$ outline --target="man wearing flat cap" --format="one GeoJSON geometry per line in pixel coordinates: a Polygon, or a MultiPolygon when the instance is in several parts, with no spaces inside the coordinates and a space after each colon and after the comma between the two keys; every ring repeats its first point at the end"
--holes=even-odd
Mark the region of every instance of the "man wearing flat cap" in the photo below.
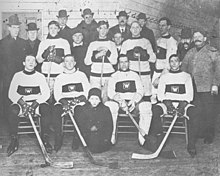
{"type": "Polygon", "coordinates": [[[155,37],[153,32],[154,31],[150,29],[146,26],[147,20],[146,15],[144,13],[140,13],[137,17],[137,19],[139,22],[142,28],[141,33],[140,33],[142,37],[143,37],[149,40],[152,46],[154,52],[156,53],[156,42],[155,37]]]}
{"type": "Polygon", "coordinates": [[[220,55],[218,51],[213,47],[208,44],[207,39],[207,33],[201,28],[199,28],[194,31],[193,37],[193,41],[196,46],[189,50],[185,56],[182,62],[182,70],[190,74],[194,81],[195,85],[194,89],[196,90],[193,103],[195,106],[195,113],[190,120],[193,121],[188,124],[193,124],[189,128],[189,133],[193,131],[193,137],[189,138],[188,152],[196,155],[195,147],[196,139],[200,133],[201,137],[204,138],[204,144],[212,144],[214,139],[215,131],[215,122],[214,103],[214,95],[218,94],[218,87],[220,83],[220,55]]]}
{"type": "Polygon", "coordinates": [[[180,39],[181,38],[179,45],[178,43],[177,53],[179,57],[180,61],[182,61],[185,56],[188,50],[189,51],[193,46],[194,48],[194,43],[192,41],[192,31],[191,29],[186,27],[187,28],[183,28],[181,31],[180,39]]]}
{"type": "MultiPolygon", "coordinates": [[[[21,22],[20,22],[18,17],[17,14],[10,16],[7,24],[9,32],[9,33],[6,37],[1,40],[0,41],[0,49],[1,69],[1,75],[5,75],[2,77],[3,85],[3,90],[1,98],[3,109],[4,110],[3,114],[6,118],[9,112],[9,107],[11,103],[9,99],[8,98],[8,92],[11,80],[12,80],[13,75],[17,72],[22,70],[23,68],[23,60],[25,57],[26,53],[25,40],[19,37],[20,26],[21,22]]],[[[15,138],[15,136],[11,136],[11,138],[15,138]]]]}
{"type": "MultiPolygon", "coordinates": [[[[31,24],[30,22],[27,26],[26,32],[27,30],[27,34],[28,40],[27,38],[26,43],[27,53],[36,57],[38,51],[39,45],[41,41],[36,37],[38,37],[38,33],[39,27],[38,29],[36,23],[31,22],[31,24]]],[[[40,72],[40,64],[36,64],[38,65],[35,68],[35,70],[40,72]]]]}
{"type": "Polygon", "coordinates": [[[81,30],[84,37],[84,43],[87,47],[92,41],[94,41],[98,38],[98,34],[97,30],[98,26],[97,22],[95,21],[93,17],[94,13],[90,10],[92,9],[87,8],[83,10],[82,16],[83,20],[77,25],[77,29],[78,28],[81,30]]]}
{"type": "Polygon", "coordinates": [[[58,12],[58,16],[57,16],[60,28],[60,29],[59,33],[58,33],[61,38],[66,39],[69,43],[70,45],[72,41],[71,33],[71,29],[68,25],[67,27],[67,23],[69,15],[67,15],[67,11],[65,10],[61,10],[58,12]]]}
{"type": "Polygon", "coordinates": [[[127,23],[129,17],[125,11],[120,11],[118,17],[117,15],[118,23],[118,24],[114,26],[109,29],[108,38],[112,40],[113,40],[114,34],[119,32],[120,33],[122,34],[122,39],[123,37],[124,41],[130,37],[131,35],[130,31],[130,27],[127,23]]]}

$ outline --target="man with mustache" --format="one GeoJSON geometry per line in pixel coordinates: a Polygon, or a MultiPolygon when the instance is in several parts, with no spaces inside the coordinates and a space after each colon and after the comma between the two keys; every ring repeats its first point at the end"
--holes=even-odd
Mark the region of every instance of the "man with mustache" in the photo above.
{"type": "Polygon", "coordinates": [[[179,57],[180,61],[182,61],[187,52],[193,47],[194,47],[194,44],[191,39],[192,39],[192,32],[190,28],[183,28],[181,32],[181,36],[180,34],[181,39],[179,45],[178,43],[177,53],[179,57]]]}
{"type": "MultiPolygon", "coordinates": [[[[195,136],[193,141],[195,145],[199,130],[200,128],[203,135],[205,145],[206,144],[212,144],[214,139],[215,131],[215,122],[214,103],[214,95],[218,94],[218,86],[220,82],[220,56],[218,50],[208,44],[207,39],[207,33],[202,29],[200,28],[195,30],[193,36],[193,40],[195,44],[195,47],[189,50],[184,58],[182,62],[182,70],[192,75],[195,85],[194,90],[196,90],[193,103],[196,109],[194,115],[192,115],[192,120],[194,132],[195,136]]],[[[191,150],[189,147],[187,151],[191,150]]]]}
{"type": "Polygon", "coordinates": [[[130,31],[130,27],[127,23],[129,17],[125,11],[120,11],[118,17],[117,15],[118,23],[118,24],[110,28],[108,34],[108,38],[111,40],[113,40],[114,36],[114,34],[119,32],[120,33],[122,34],[122,39],[123,37],[124,41],[130,37],[131,35],[130,31]]]}

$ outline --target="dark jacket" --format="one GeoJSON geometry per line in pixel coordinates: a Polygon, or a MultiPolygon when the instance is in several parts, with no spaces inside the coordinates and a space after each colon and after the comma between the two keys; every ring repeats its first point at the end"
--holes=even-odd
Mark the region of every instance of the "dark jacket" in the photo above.
{"type": "Polygon", "coordinates": [[[189,47],[187,48],[189,49],[185,49],[183,45],[183,43],[179,43],[177,49],[177,53],[180,59],[181,62],[184,58],[186,54],[190,49],[194,47],[194,43],[190,43],[189,47]]]}
{"type": "Polygon", "coordinates": [[[26,46],[26,42],[24,39],[17,37],[17,39],[16,40],[11,37],[11,35],[8,35],[0,41],[0,56],[2,68],[2,72],[4,76],[3,78],[4,82],[4,86],[7,90],[8,89],[12,78],[15,73],[19,71],[23,70],[23,63],[27,50],[26,46]]]}
{"type": "Polygon", "coordinates": [[[66,39],[69,43],[70,45],[72,42],[72,29],[70,27],[66,26],[65,25],[64,29],[60,29],[59,33],[58,33],[61,38],[66,39]]]}
{"type": "Polygon", "coordinates": [[[77,122],[81,131],[83,136],[85,139],[90,150],[95,153],[103,152],[107,150],[111,147],[111,142],[110,142],[112,134],[113,129],[113,125],[112,116],[109,108],[102,103],[101,103],[95,108],[93,108],[89,102],[82,106],[83,107],[77,106],[75,109],[75,115],[77,118],[77,122]],[[91,131],[92,126],[96,126],[97,130],[96,132],[91,131]]]}
{"type": "MultiPolygon", "coordinates": [[[[112,27],[109,29],[108,36],[108,37],[111,41],[113,38],[115,33],[121,33],[119,26],[120,25],[116,25],[112,27]]],[[[131,37],[130,26],[128,25],[126,25],[125,30],[122,34],[122,36],[124,39],[125,40],[131,37]]]]}
{"type": "Polygon", "coordinates": [[[96,40],[97,37],[98,39],[98,34],[97,29],[98,25],[96,21],[94,19],[91,24],[86,24],[84,20],[83,20],[77,25],[76,29],[77,27],[81,32],[82,30],[82,32],[84,39],[84,41],[83,39],[85,45],[88,46],[92,41],[96,40]]]}
{"type": "MultiPolygon", "coordinates": [[[[36,57],[38,51],[39,45],[41,41],[38,39],[36,39],[33,43],[33,45],[32,45],[30,40],[26,40],[26,42],[27,54],[28,54],[32,55],[36,57]]],[[[42,64],[37,63],[37,67],[36,65],[35,70],[40,72],[41,70],[41,66],[42,64]]]]}
{"type": "Polygon", "coordinates": [[[71,54],[73,55],[76,60],[76,67],[80,69],[79,70],[85,73],[89,80],[90,74],[91,66],[85,65],[84,61],[85,55],[86,57],[87,47],[84,45],[81,46],[77,46],[75,47],[71,46],[71,54]]]}
{"type": "Polygon", "coordinates": [[[149,40],[152,46],[152,48],[154,52],[155,54],[157,50],[156,46],[156,42],[155,37],[153,32],[154,31],[148,28],[149,27],[144,26],[142,29],[141,33],[140,33],[142,37],[143,37],[149,40]]]}

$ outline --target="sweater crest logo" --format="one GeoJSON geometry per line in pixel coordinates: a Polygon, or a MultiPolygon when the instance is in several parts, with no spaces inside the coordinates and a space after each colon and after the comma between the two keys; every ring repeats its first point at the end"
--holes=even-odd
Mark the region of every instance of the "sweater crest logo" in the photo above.
{"type": "Polygon", "coordinates": [[[69,85],[68,88],[69,93],[70,92],[75,91],[76,86],[74,85],[69,85]]]}
{"type": "Polygon", "coordinates": [[[25,93],[27,94],[31,94],[32,92],[32,88],[25,88],[25,93]]]}
{"type": "Polygon", "coordinates": [[[123,89],[125,90],[129,90],[130,88],[130,82],[124,82],[123,85],[123,89]]]}
{"type": "Polygon", "coordinates": [[[171,92],[174,93],[179,93],[179,86],[171,86],[171,92]]]}

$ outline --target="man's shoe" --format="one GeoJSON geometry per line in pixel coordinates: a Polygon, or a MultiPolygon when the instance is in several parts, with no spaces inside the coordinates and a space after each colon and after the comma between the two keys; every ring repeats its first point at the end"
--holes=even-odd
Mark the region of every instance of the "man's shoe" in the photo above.
{"type": "Polygon", "coordinates": [[[54,150],[57,152],[60,150],[63,142],[63,136],[61,135],[56,135],[55,137],[55,141],[54,150]]]}
{"type": "Polygon", "coordinates": [[[190,154],[191,158],[194,158],[196,155],[197,154],[196,149],[187,149],[188,153],[190,154]]]}
{"type": "Polygon", "coordinates": [[[53,149],[51,144],[49,142],[49,135],[45,134],[44,134],[42,138],[42,141],[45,147],[47,152],[51,154],[53,149]]]}
{"type": "Polygon", "coordinates": [[[19,146],[18,137],[17,135],[12,135],[11,138],[11,142],[7,149],[7,151],[8,157],[12,155],[13,153],[17,151],[19,146]]]}

